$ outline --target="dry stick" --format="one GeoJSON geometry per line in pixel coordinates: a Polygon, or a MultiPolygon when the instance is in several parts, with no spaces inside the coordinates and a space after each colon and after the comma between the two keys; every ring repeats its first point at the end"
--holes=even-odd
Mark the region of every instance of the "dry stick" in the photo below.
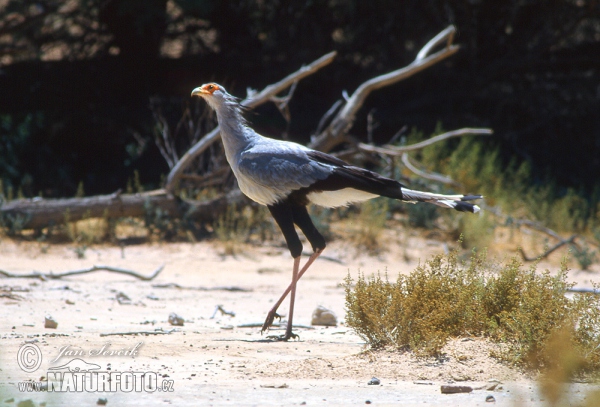
{"type": "Polygon", "coordinates": [[[148,281],[152,280],[164,269],[165,265],[164,264],[157,268],[150,276],[145,276],[134,271],[130,270],[113,267],[102,265],[95,265],[89,268],[77,270],[68,271],[60,273],[48,273],[34,272],[27,274],[22,274],[14,273],[3,270],[0,269],[0,275],[9,278],[38,278],[43,280],[54,279],[60,279],[67,276],[86,274],[97,271],[107,271],[132,276],[143,281],[148,281]]]}
{"type": "Polygon", "coordinates": [[[361,84],[347,101],[346,105],[339,111],[326,129],[310,143],[309,147],[315,149],[327,152],[338,143],[337,137],[346,134],[353,124],[355,119],[356,114],[363,104],[368,95],[373,91],[394,84],[430,67],[454,54],[459,50],[459,46],[451,44],[456,30],[453,26],[449,26],[433,38],[421,49],[412,63],[405,67],[371,79],[361,84]],[[433,48],[446,40],[446,47],[434,54],[429,55],[433,48]]]}
{"type": "Polygon", "coordinates": [[[566,290],[567,292],[580,293],[588,293],[593,294],[600,295],[600,291],[599,289],[580,287],[571,287],[566,290]]]}
{"type": "Polygon", "coordinates": [[[235,317],[235,313],[231,311],[226,311],[223,307],[222,305],[217,305],[210,319],[214,319],[218,311],[222,312],[221,313],[221,315],[227,315],[233,317],[235,317]]]}
{"type": "Polygon", "coordinates": [[[201,286],[197,287],[182,286],[176,283],[168,283],[164,284],[153,284],[152,287],[155,288],[172,288],[186,290],[209,291],[220,291],[243,292],[249,292],[253,291],[252,289],[244,288],[236,286],[226,286],[204,287],[201,286]]]}
{"type": "Polygon", "coordinates": [[[431,138],[427,140],[406,146],[392,146],[388,145],[381,147],[374,146],[369,144],[359,143],[358,147],[360,150],[393,156],[401,156],[402,161],[408,169],[420,177],[447,184],[459,185],[460,184],[448,177],[439,174],[426,172],[419,169],[411,163],[410,159],[407,152],[423,148],[440,141],[455,137],[459,137],[467,135],[492,135],[494,130],[485,128],[464,128],[458,130],[450,131],[431,138]]]}
{"type": "Polygon", "coordinates": [[[578,237],[577,233],[568,239],[562,240],[554,246],[550,248],[540,255],[538,256],[528,257],[520,246],[518,250],[522,257],[524,261],[530,262],[545,258],[549,256],[553,252],[564,245],[571,243],[573,243],[574,239],[578,237]]]}
{"type": "Polygon", "coordinates": [[[431,138],[427,140],[406,146],[392,146],[388,145],[381,147],[379,147],[363,143],[358,143],[358,148],[364,151],[377,153],[394,156],[400,156],[409,151],[418,150],[440,141],[455,137],[459,137],[467,135],[493,135],[493,129],[483,128],[463,128],[456,130],[450,131],[431,138]]]}
{"type": "Polygon", "coordinates": [[[171,329],[167,331],[163,331],[161,328],[161,330],[151,331],[140,331],[126,332],[104,333],[100,333],[100,337],[123,335],[123,336],[128,335],[155,335],[170,334],[175,331],[175,329],[171,329]]]}
{"type": "Polygon", "coordinates": [[[538,256],[529,257],[525,253],[522,248],[518,248],[518,250],[524,260],[529,262],[548,257],[553,252],[564,245],[572,243],[577,244],[574,240],[579,236],[576,234],[565,240],[556,232],[536,222],[526,219],[515,219],[502,214],[498,208],[490,207],[483,205],[483,209],[487,212],[491,213],[494,215],[503,219],[506,224],[508,220],[519,227],[524,226],[546,234],[560,241],[554,246],[538,256]]]}
{"type": "MultiPolygon", "coordinates": [[[[269,85],[259,93],[250,95],[240,103],[247,108],[252,109],[271,100],[277,94],[291,86],[296,82],[312,74],[333,61],[337,54],[335,51],[327,54],[308,65],[289,75],[277,83],[269,85]]],[[[168,192],[172,193],[177,182],[185,170],[197,156],[203,153],[209,146],[220,138],[220,130],[218,126],[206,135],[187,151],[175,165],[170,172],[167,178],[165,188],[168,192]]]]}
{"type": "Polygon", "coordinates": [[[446,184],[450,184],[456,186],[460,186],[461,184],[448,177],[435,173],[431,173],[421,170],[414,165],[410,160],[408,153],[403,153],[401,157],[402,161],[407,168],[414,173],[420,177],[426,179],[446,184]]]}
{"type": "Polygon", "coordinates": [[[515,224],[518,226],[525,226],[538,231],[546,234],[560,241],[564,241],[564,239],[556,232],[542,225],[537,222],[532,221],[528,219],[516,219],[502,214],[499,209],[494,207],[490,207],[484,206],[483,208],[486,212],[490,212],[496,216],[503,218],[506,223],[510,218],[510,222],[515,224]]]}

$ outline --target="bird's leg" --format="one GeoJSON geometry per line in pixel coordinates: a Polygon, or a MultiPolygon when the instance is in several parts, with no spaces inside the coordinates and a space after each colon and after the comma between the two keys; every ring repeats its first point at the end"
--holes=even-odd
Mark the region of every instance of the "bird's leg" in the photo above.
{"type": "Polygon", "coordinates": [[[299,337],[292,332],[293,322],[293,316],[295,301],[296,288],[298,279],[300,260],[300,256],[294,259],[293,272],[291,287],[290,300],[289,313],[287,326],[285,334],[277,339],[286,341],[291,338],[296,339],[299,337]]]}
{"type": "MultiPolygon", "coordinates": [[[[282,318],[277,314],[277,310],[288,294],[292,289],[293,285],[295,286],[293,279],[291,284],[290,284],[279,299],[271,309],[269,312],[261,330],[261,333],[269,329],[272,325],[276,317],[280,319],[282,318]]],[[[323,251],[323,249],[317,249],[309,258],[306,263],[298,273],[296,281],[299,280],[312,264],[320,255],[323,251]]],[[[296,265],[296,259],[299,263],[300,256],[294,260],[296,265]]],[[[291,320],[291,308],[290,311],[290,316],[289,320],[291,320]]]]}

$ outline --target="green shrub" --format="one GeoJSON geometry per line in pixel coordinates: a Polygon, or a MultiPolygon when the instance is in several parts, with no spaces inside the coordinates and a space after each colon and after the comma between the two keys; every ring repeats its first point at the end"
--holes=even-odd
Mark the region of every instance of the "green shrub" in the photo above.
{"type": "Polygon", "coordinates": [[[559,331],[564,330],[569,333],[569,346],[581,355],[585,363],[578,365],[577,371],[598,371],[600,367],[600,297],[589,294],[577,294],[571,299],[565,296],[570,284],[566,282],[567,271],[565,262],[557,275],[536,272],[536,265],[526,270],[516,256],[503,263],[488,261],[485,251],[473,254],[469,262],[460,262],[457,250],[445,255],[436,255],[407,275],[400,275],[394,284],[379,276],[367,278],[361,274],[355,283],[348,275],[345,286],[346,292],[347,324],[372,346],[394,346],[400,349],[409,349],[421,355],[437,355],[450,337],[483,336],[504,344],[506,351],[495,356],[512,363],[533,368],[546,368],[552,365],[553,355],[547,352],[549,342],[559,331]]]}

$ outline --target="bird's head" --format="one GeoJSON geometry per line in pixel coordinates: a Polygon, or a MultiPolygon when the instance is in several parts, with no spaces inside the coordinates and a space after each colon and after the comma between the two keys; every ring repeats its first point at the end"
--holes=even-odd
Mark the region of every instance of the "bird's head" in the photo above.
{"type": "Polygon", "coordinates": [[[206,100],[207,103],[214,109],[223,104],[227,101],[229,95],[222,86],[215,83],[208,83],[196,88],[192,90],[191,96],[199,96],[206,100]]]}

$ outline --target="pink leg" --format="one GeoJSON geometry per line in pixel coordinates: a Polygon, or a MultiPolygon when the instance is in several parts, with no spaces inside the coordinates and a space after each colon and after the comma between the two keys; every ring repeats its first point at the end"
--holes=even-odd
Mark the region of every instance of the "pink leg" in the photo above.
{"type": "MultiPolygon", "coordinates": [[[[301,270],[297,273],[297,277],[294,282],[294,275],[291,284],[287,288],[282,295],[269,312],[261,330],[261,333],[269,329],[273,322],[276,317],[280,318],[277,312],[278,308],[284,300],[290,291],[294,290],[293,296],[295,296],[295,287],[297,282],[303,275],[317,258],[319,257],[323,250],[317,250],[310,256],[306,263],[301,270]]],[[[286,336],[289,330],[291,334],[291,325],[293,309],[293,299],[290,308],[290,315],[288,319],[288,328],[286,331],[286,336]]],[[[294,260],[294,265],[295,271],[297,271],[296,264],[297,261],[299,265],[300,256],[294,260]]]]}

